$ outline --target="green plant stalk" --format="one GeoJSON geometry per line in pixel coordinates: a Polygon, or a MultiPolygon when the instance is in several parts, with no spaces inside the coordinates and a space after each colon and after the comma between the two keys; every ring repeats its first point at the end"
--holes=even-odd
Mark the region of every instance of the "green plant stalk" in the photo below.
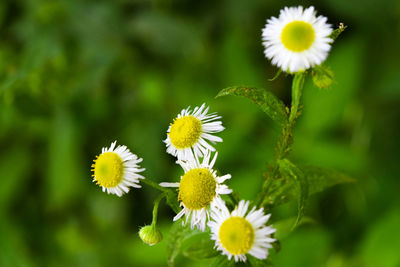
{"type": "Polygon", "coordinates": [[[152,224],[151,225],[153,228],[156,227],[157,220],[158,214],[158,209],[160,201],[166,196],[166,192],[162,193],[154,200],[154,204],[152,216],[153,216],[152,220],[152,224]]]}
{"type": "Polygon", "coordinates": [[[300,73],[296,73],[293,79],[292,86],[292,99],[291,110],[289,118],[289,123],[292,129],[294,125],[295,119],[299,116],[300,102],[304,85],[305,79],[305,72],[298,72],[300,73]]]}
{"type": "Polygon", "coordinates": [[[234,205],[237,205],[239,201],[236,194],[236,196],[233,195],[233,193],[230,194],[228,194],[228,196],[234,205]]]}
{"type": "Polygon", "coordinates": [[[293,142],[293,129],[297,118],[299,117],[301,108],[300,104],[305,78],[305,72],[300,72],[295,74],[292,84],[292,99],[289,117],[288,123],[282,127],[282,133],[278,142],[276,152],[275,165],[277,165],[277,161],[282,159],[286,157],[290,149],[293,142]]]}
{"type": "Polygon", "coordinates": [[[143,183],[144,183],[154,188],[163,192],[168,192],[169,190],[170,189],[161,186],[157,183],[153,181],[146,178],[145,179],[141,179],[140,182],[143,183]]]}
{"type": "Polygon", "coordinates": [[[255,204],[258,206],[265,206],[269,200],[266,197],[269,192],[270,185],[273,180],[278,178],[279,172],[279,168],[278,161],[286,158],[293,142],[293,130],[296,120],[300,116],[301,110],[301,98],[305,80],[306,72],[299,72],[294,75],[292,83],[292,99],[289,117],[288,121],[282,128],[282,132],[277,145],[276,150],[276,154],[272,170],[264,182],[262,191],[259,195],[255,204]]]}
{"type": "Polygon", "coordinates": [[[179,212],[178,208],[179,207],[171,203],[170,198],[171,200],[171,195],[174,195],[175,193],[174,189],[170,188],[163,187],[161,186],[157,183],[151,180],[147,179],[141,179],[141,182],[146,184],[164,193],[164,196],[167,197],[167,205],[171,207],[171,209],[175,211],[175,212],[179,212]]]}

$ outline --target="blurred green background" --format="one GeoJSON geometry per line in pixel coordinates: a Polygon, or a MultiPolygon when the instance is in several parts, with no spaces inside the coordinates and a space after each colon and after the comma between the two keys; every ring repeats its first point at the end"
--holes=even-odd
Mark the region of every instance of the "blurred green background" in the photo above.
{"type": "MultiPolygon", "coordinates": [[[[261,32],[267,18],[279,15],[279,10],[287,5],[312,5],[334,25],[343,22],[349,27],[335,43],[327,61],[335,73],[335,83],[330,90],[319,90],[307,81],[303,101],[305,109],[295,128],[295,145],[291,157],[295,162],[322,166],[344,171],[357,179],[357,183],[337,186],[311,197],[308,204],[305,223],[291,233],[278,232],[282,247],[279,253],[272,252],[271,258],[276,266],[400,266],[400,219],[399,142],[398,134],[400,122],[400,2],[396,0],[381,1],[377,0],[268,1],[264,0],[187,1],[179,0],[150,1],[28,0],[1,0],[0,8],[0,266],[166,266],[166,241],[150,248],[142,243],[137,235],[138,227],[151,222],[152,201],[158,193],[145,185],[120,198],[103,193],[91,180],[90,165],[96,154],[115,140],[126,145],[135,153],[144,158],[145,176],[156,181],[176,181],[182,173],[172,157],[166,154],[163,140],[170,122],[183,107],[199,105],[205,102],[221,115],[226,129],[221,135],[225,142],[216,145],[220,155],[216,165],[222,173],[231,173],[233,177],[228,183],[242,198],[252,199],[259,189],[266,163],[273,158],[275,145],[280,129],[247,99],[230,97],[213,99],[220,89],[235,85],[249,85],[267,88],[289,103],[291,78],[283,75],[274,82],[267,81],[277,71],[263,55],[261,32]]],[[[296,202],[273,210],[272,223],[279,226],[296,214],[296,202]]],[[[162,231],[167,238],[174,214],[166,205],[161,204],[160,214],[162,231]]],[[[177,266],[208,266],[209,261],[196,261],[179,257],[177,266]]]]}

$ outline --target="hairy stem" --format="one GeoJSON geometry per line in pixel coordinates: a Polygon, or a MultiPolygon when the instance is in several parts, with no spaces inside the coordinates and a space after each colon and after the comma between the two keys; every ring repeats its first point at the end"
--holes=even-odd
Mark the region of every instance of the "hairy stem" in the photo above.
{"type": "Polygon", "coordinates": [[[299,115],[299,111],[300,101],[304,85],[305,77],[305,73],[303,72],[299,72],[301,73],[296,73],[293,79],[292,86],[292,99],[291,110],[289,118],[289,124],[291,124],[292,129],[294,125],[294,122],[298,116],[299,115]]]}
{"type": "Polygon", "coordinates": [[[296,120],[300,114],[300,102],[304,85],[305,77],[305,72],[296,73],[293,79],[292,86],[292,99],[289,117],[288,123],[282,127],[282,131],[276,150],[276,155],[275,162],[282,159],[286,157],[290,149],[293,142],[293,130],[296,120]]]}
{"type": "Polygon", "coordinates": [[[279,174],[279,170],[278,161],[286,158],[291,148],[293,141],[293,129],[297,118],[299,117],[301,109],[300,103],[305,80],[306,72],[299,72],[294,75],[292,83],[292,99],[289,117],[288,121],[284,126],[283,124],[281,135],[278,141],[276,149],[276,154],[274,162],[270,171],[267,172],[266,179],[264,182],[262,191],[259,195],[255,205],[260,206],[265,206],[269,200],[265,197],[269,194],[269,189],[272,181],[278,178],[279,174]]]}

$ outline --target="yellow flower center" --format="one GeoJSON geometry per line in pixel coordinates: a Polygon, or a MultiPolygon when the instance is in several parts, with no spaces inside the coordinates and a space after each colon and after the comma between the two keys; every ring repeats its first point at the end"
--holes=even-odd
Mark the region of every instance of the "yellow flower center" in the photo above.
{"type": "Polygon", "coordinates": [[[219,238],[222,245],[227,251],[234,255],[244,254],[248,252],[251,248],[254,242],[255,236],[254,230],[252,226],[245,218],[239,217],[234,216],[224,221],[220,227],[219,234],[219,238]]]}
{"type": "Polygon", "coordinates": [[[191,116],[185,116],[178,119],[174,119],[174,121],[171,125],[169,136],[171,142],[176,148],[181,149],[188,148],[194,145],[198,140],[202,132],[202,128],[201,121],[195,117],[190,115],[191,116]]]}
{"type": "Polygon", "coordinates": [[[124,172],[124,166],[121,157],[117,154],[113,152],[106,152],[102,154],[93,162],[96,162],[92,165],[94,173],[94,178],[97,182],[98,185],[105,187],[114,187],[119,184],[122,180],[124,172]]]}
{"type": "Polygon", "coordinates": [[[200,168],[196,169],[193,169],[185,173],[180,182],[179,189],[178,199],[189,209],[193,210],[197,210],[208,206],[215,196],[216,194],[216,181],[213,175],[208,169],[204,168],[200,168]]]}
{"type": "Polygon", "coordinates": [[[306,22],[300,21],[293,21],[285,26],[282,31],[281,36],[281,40],[285,47],[290,50],[294,52],[301,52],[310,48],[313,43],[315,39],[315,32],[311,24],[306,22]]]}

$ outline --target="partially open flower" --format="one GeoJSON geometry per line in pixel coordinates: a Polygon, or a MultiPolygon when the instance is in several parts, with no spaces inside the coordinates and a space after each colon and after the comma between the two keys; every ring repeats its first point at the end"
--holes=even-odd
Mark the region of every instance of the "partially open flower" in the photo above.
{"type": "Polygon", "coordinates": [[[283,71],[293,73],[305,70],[316,65],[320,65],[327,57],[333,40],[329,37],[332,32],[331,24],[327,24],[327,18],[322,16],[317,16],[313,6],[305,9],[301,6],[297,7],[286,7],[280,11],[279,19],[274,17],[266,21],[268,22],[262,32],[263,45],[265,46],[265,54],[267,58],[271,60],[273,65],[280,67],[283,71]]]}
{"type": "Polygon", "coordinates": [[[133,187],[140,188],[139,179],[144,179],[144,177],[137,173],[144,171],[144,168],[140,168],[137,164],[141,162],[142,159],[131,153],[126,146],[119,146],[115,148],[116,144],[116,141],[111,144],[110,148],[103,148],[101,154],[97,156],[92,165],[93,177],[93,181],[102,187],[103,192],[107,191],[107,193],[115,194],[119,196],[129,192],[129,187],[133,187]]]}

